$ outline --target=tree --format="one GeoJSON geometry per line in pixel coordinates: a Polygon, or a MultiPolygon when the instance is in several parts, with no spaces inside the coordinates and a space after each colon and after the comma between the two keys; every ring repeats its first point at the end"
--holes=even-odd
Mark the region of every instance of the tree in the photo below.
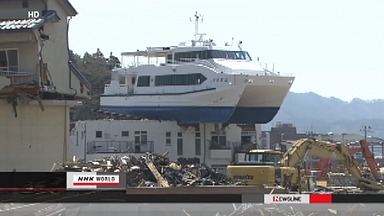
{"type": "Polygon", "coordinates": [[[90,120],[99,118],[105,116],[97,112],[100,105],[99,102],[100,96],[104,91],[104,85],[110,82],[110,76],[112,68],[116,67],[120,67],[120,62],[118,58],[111,55],[108,59],[104,57],[103,53],[98,48],[96,53],[90,54],[87,51],[82,57],[70,50],[70,56],[72,62],[79,71],[81,71],[91,84],[91,99],[83,100],[83,105],[75,107],[71,109],[71,121],[84,120],[90,120]]]}

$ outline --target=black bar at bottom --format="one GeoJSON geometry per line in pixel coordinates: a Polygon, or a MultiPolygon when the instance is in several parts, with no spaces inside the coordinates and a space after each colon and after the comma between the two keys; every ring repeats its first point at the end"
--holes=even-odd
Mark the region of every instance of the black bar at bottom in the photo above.
{"type": "Polygon", "coordinates": [[[66,172],[0,172],[0,188],[39,188],[66,188],[66,172]]]}
{"type": "Polygon", "coordinates": [[[384,194],[333,194],[332,197],[332,203],[384,203],[384,194]]]}
{"type": "Polygon", "coordinates": [[[11,192],[0,192],[0,202],[5,203],[33,203],[37,202],[42,203],[88,203],[92,202],[97,203],[117,203],[121,202],[140,203],[144,202],[153,203],[162,203],[166,202],[179,203],[242,203],[242,194],[171,194],[161,195],[157,194],[145,195],[132,195],[126,194],[126,191],[65,191],[55,192],[49,191],[45,192],[17,191],[13,191],[11,192]]]}

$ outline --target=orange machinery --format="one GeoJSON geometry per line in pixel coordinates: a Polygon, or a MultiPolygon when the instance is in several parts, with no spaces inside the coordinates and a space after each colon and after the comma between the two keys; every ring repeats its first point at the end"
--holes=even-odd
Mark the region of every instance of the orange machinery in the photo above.
{"type": "MultiPolygon", "coordinates": [[[[349,153],[353,154],[358,152],[362,152],[363,157],[367,160],[366,161],[375,180],[379,181],[381,177],[379,170],[379,168],[373,154],[370,149],[369,146],[368,142],[365,140],[360,140],[359,143],[360,143],[360,147],[354,148],[349,148],[349,153]]],[[[320,159],[319,164],[319,168],[320,172],[319,179],[323,180],[327,179],[327,172],[329,164],[329,159],[320,159]]]]}

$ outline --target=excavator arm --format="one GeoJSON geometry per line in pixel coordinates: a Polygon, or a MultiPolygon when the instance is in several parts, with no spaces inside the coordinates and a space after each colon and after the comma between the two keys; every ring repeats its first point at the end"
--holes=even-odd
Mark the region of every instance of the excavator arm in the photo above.
{"type": "Polygon", "coordinates": [[[335,160],[341,161],[345,166],[353,178],[354,178],[360,182],[360,185],[366,189],[383,189],[383,186],[377,184],[369,179],[364,177],[358,162],[353,158],[352,154],[348,152],[348,147],[342,144],[337,144],[329,142],[324,141],[320,141],[313,139],[300,139],[285,153],[280,161],[280,166],[295,167],[300,166],[305,160],[308,155],[326,159],[335,160]]]}

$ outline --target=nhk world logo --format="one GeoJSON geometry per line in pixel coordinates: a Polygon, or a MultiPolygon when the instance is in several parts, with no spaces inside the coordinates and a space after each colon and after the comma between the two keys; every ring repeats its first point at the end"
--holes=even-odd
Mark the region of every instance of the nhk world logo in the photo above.
{"type": "Polygon", "coordinates": [[[297,203],[309,203],[309,195],[307,194],[296,195],[280,194],[265,194],[264,197],[264,203],[268,204],[275,203],[290,203],[288,204],[297,203]]]}
{"type": "Polygon", "coordinates": [[[92,185],[99,186],[118,186],[119,184],[119,176],[117,175],[97,175],[93,176],[83,175],[74,175],[73,178],[73,185],[82,186],[94,186],[92,185]]]}
{"type": "Polygon", "coordinates": [[[99,188],[106,189],[113,189],[121,187],[121,186],[125,184],[120,184],[120,181],[125,181],[125,179],[121,178],[120,174],[110,174],[91,172],[87,172],[81,173],[77,172],[70,172],[68,173],[67,174],[67,188],[76,189],[95,189],[99,188]]]}

